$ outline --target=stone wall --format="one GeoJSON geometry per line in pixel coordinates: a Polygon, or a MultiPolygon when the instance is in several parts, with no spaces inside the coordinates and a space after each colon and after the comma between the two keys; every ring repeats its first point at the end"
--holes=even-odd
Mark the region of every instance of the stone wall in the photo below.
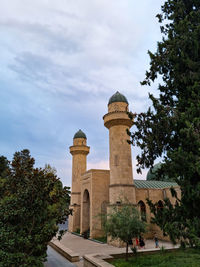
{"type": "Polygon", "coordinates": [[[86,228],[89,227],[90,229],[90,237],[92,238],[99,237],[103,235],[101,215],[103,213],[105,213],[107,205],[109,201],[109,177],[110,173],[109,170],[98,170],[92,169],[83,174],[81,182],[82,182],[81,197],[81,233],[88,229],[86,228]],[[90,209],[89,214],[85,215],[84,212],[85,201],[84,198],[84,194],[85,190],[89,192],[90,204],[90,209]],[[88,226],[87,222],[87,218],[89,215],[89,221],[90,221],[88,226]]]}
{"type": "MultiPolygon", "coordinates": [[[[136,200],[137,204],[141,201],[143,201],[145,205],[146,209],[146,217],[148,226],[147,229],[147,233],[143,236],[146,238],[153,238],[155,234],[156,233],[159,239],[169,241],[169,237],[163,236],[162,232],[158,226],[150,223],[152,215],[154,214],[151,214],[150,209],[146,201],[147,198],[151,200],[154,203],[161,201],[163,202],[165,198],[169,198],[172,204],[175,204],[176,199],[171,196],[170,188],[160,189],[138,189],[137,187],[136,192],[136,200]]],[[[174,189],[177,191],[178,197],[180,197],[180,193],[181,193],[179,186],[174,189]]]]}

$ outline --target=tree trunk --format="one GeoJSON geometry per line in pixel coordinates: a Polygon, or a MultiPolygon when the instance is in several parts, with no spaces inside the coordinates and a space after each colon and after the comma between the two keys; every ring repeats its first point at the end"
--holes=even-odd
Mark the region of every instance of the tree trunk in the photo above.
{"type": "Polygon", "coordinates": [[[129,245],[127,241],[126,244],[126,259],[125,257],[126,261],[128,261],[128,247],[129,245]]]}

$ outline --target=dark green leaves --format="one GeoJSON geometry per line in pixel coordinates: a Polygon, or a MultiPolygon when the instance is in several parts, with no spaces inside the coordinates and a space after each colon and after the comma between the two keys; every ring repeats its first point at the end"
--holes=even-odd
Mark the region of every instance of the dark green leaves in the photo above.
{"type": "Polygon", "coordinates": [[[0,261],[3,266],[43,266],[43,262],[46,256],[47,243],[55,236],[58,230],[57,224],[64,222],[69,212],[68,208],[69,202],[69,188],[63,188],[61,181],[53,172],[49,171],[52,168],[44,169],[33,168],[35,160],[31,157],[28,149],[14,154],[13,160],[10,164],[4,157],[0,157],[0,169],[4,170],[0,173],[0,261]]]}
{"type": "Polygon", "coordinates": [[[169,177],[169,180],[175,180],[180,185],[182,193],[182,198],[178,205],[171,207],[166,203],[167,215],[173,219],[170,223],[166,223],[156,220],[159,216],[154,212],[155,216],[155,222],[173,239],[179,239],[183,242],[189,239],[191,244],[198,244],[197,240],[200,238],[199,224],[195,222],[200,220],[200,211],[198,208],[200,201],[200,196],[199,192],[200,188],[200,0],[167,0],[162,7],[162,14],[157,15],[158,19],[161,24],[161,31],[163,35],[162,41],[158,42],[157,49],[155,53],[148,52],[150,57],[150,69],[146,72],[146,76],[141,85],[151,85],[159,76],[160,82],[158,89],[161,93],[157,99],[152,95],[149,96],[152,102],[152,107],[145,112],[137,115],[135,119],[135,123],[137,130],[133,133],[129,133],[132,138],[131,143],[141,148],[141,154],[137,156],[138,164],[138,172],[141,172],[141,168],[153,166],[155,160],[159,157],[163,157],[163,165],[160,174],[169,177]],[[197,237],[190,236],[190,232],[197,237]],[[179,216],[174,216],[176,212],[179,216]],[[176,228],[177,234],[174,233],[176,228]]]}

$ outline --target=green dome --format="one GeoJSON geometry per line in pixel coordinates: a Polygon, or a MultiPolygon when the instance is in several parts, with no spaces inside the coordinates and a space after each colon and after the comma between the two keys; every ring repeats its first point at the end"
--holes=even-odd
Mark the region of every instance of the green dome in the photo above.
{"type": "Polygon", "coordinates": [[[112,96],[111,97],[109,100],[108,105],[115,102],[124,102],[128,104],[128,102],[125,96],[120,93],[118,91],[112,96]]]}
{"type": "Polygon", "coordinates": [[[148,174],[147,172],[146,180],[157,180],[157,179],[156,175],[158,170],[161,168],[162,164],[163,163],[158,163],[154,165],[152,169],[149,169],[148,174]]]}
{"type": "Polygon", "coordinates": [[[78,138],[82,138],[87,139],[87,138],[84,132],[80,130],[77,132],[76,132],[73,139],[78,138]]]}

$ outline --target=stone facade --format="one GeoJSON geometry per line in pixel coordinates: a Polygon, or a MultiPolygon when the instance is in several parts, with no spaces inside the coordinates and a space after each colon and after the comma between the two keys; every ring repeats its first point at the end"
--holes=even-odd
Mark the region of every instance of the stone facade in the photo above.
{"type": "MultiPolygon", "coordinates": [[[[114,205],[119,205],[123,202],[127,201],[133,205],[137,206],[142,216],[144,216],[149,225],[146,237],[152,238],[156,231],[159,238],[164,239],[161,232],[157,226],[149,224],[151,216],[149,208],[146,202],[146,198],[150,199],[154,202],[159,202],[162,209],[162,204],[165,197],[171,198],[170,189],[171,183],[156,182],[152,183],[145,182],[142,186],[138,181],[133,179],[132,165],[131,146],[127,143],[128,137],[126,130],[132,126],[133,122],[129,119],[127,114],[128,108],[128,102],[124,96],[118,92],[110,98],[108,106],[108,113],[103,116],[104,125],[109,131],[109,150],[110,156],[109,158],[110,170],[98,170],[94,169],[86,171],[86,158],[89,151],[85,134],[81,130],[75,134],[73,141],[73,146],[70,147],[70,152],[72,155],[72,184],[71,203],[70,207],[73,211],[73,216],[69,216],[69,231],[73,232],[80,231],[81,234],[88,230],[91,238],[99,237],[103,235],[101,214],[105,214],[110,207],[114,205]]],[[[180,197],[180,191],[178,186],[174,184],[174,187],[180,197]]]]}

